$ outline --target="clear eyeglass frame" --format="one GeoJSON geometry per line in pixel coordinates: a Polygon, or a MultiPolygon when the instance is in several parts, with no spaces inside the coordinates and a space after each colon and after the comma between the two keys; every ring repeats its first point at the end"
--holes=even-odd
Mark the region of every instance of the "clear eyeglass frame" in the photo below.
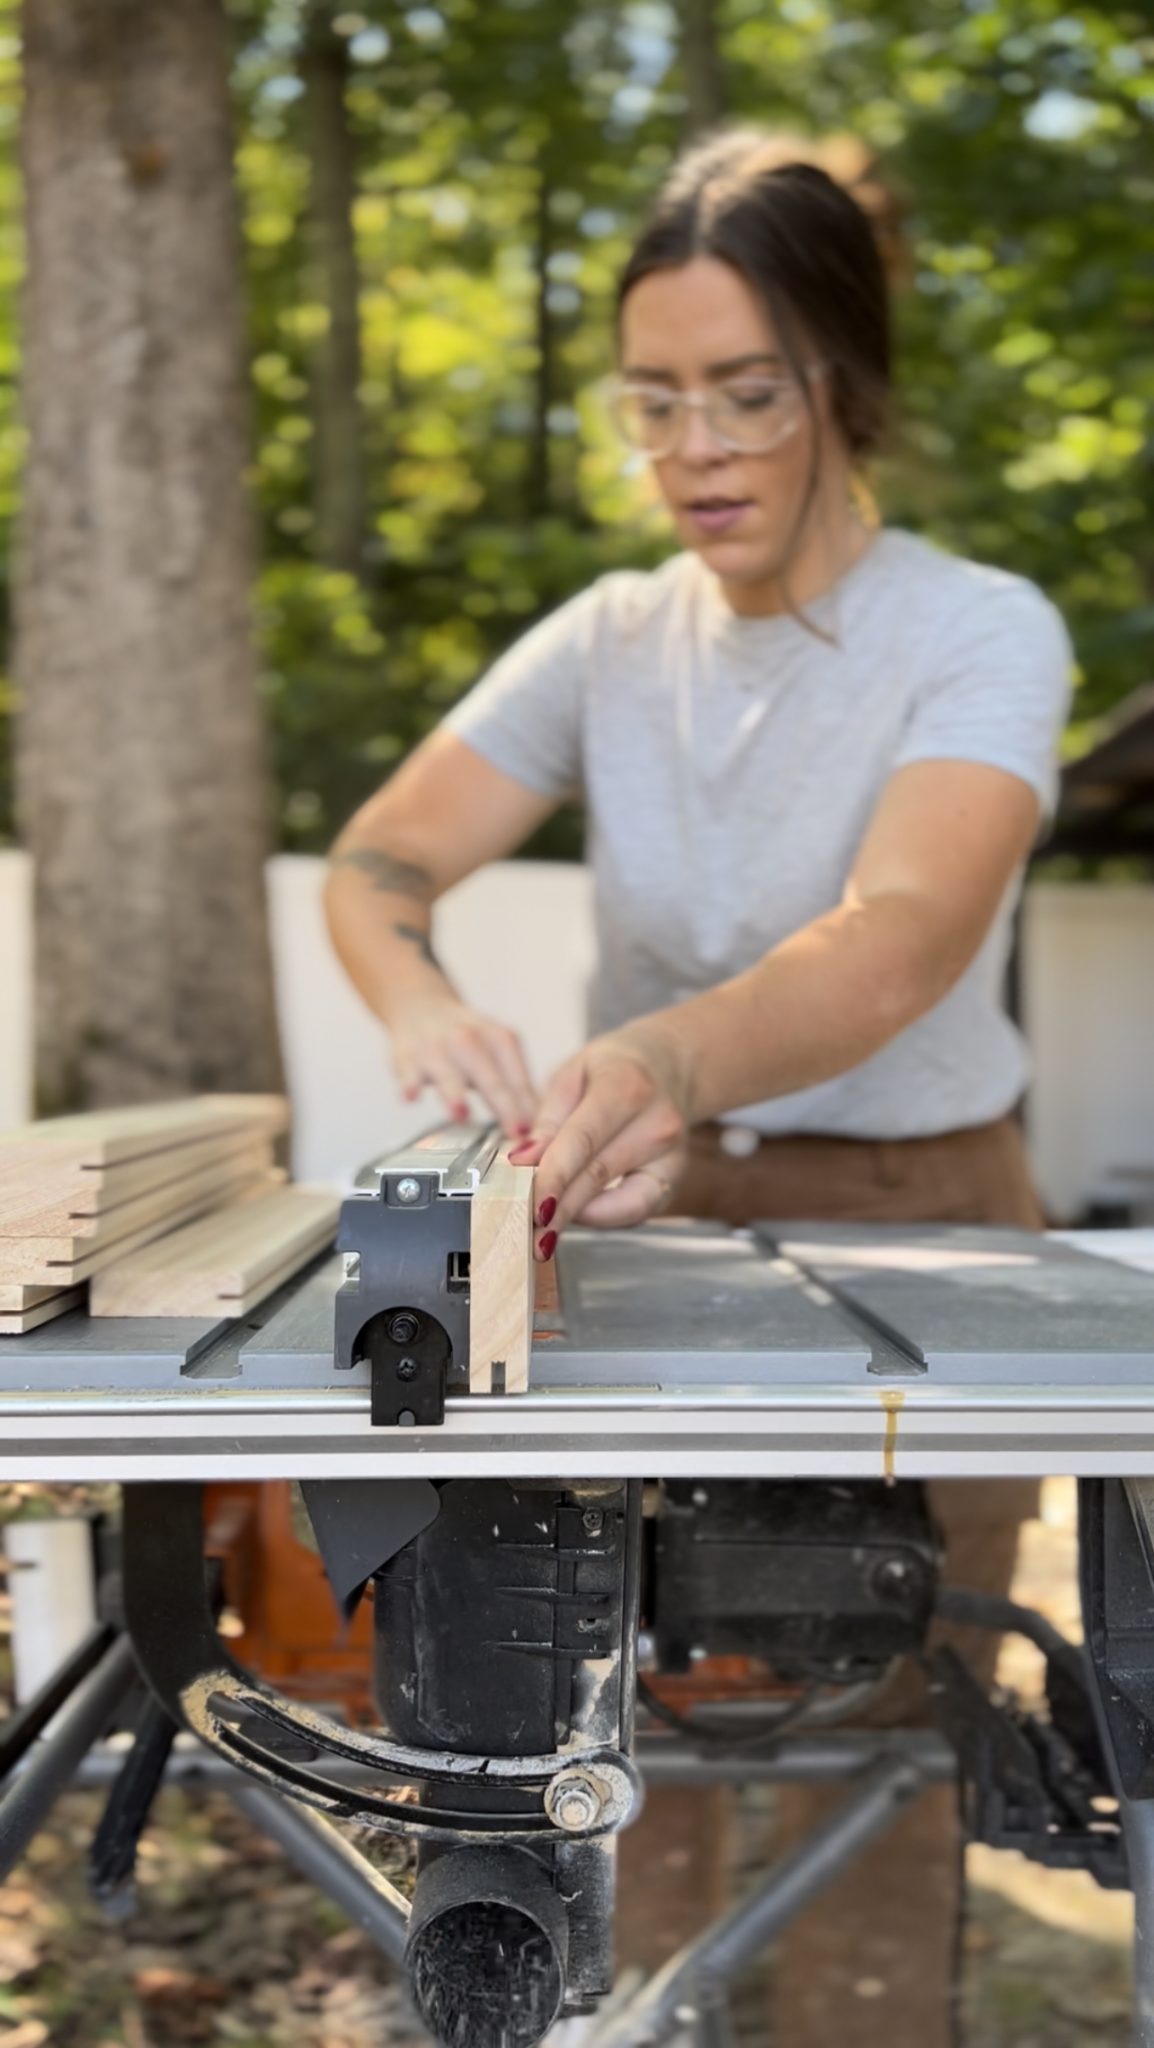
{"type": "MultiPolygon", "coordinates": [[[[602,387],[608,411],[618,436],[632,455],[650,461],[667,459],[679,447],[690,410],[700,410],[714,439],[729,452],[753,455],[770,453],[798,430],[804,414],[804,393],[796,378],[748,375],[702,390],[681,390],[640,379],[612,377],[602,387]],[[746,420],[734,404],[737,392],[776,394],[779,402],[770,420],[753,414],[746,420]],[[645,420],[631,415],[631,401],[641,402],[647,396],[666,412],[664,424],[656,414],[645,420]]],[[[810,378],[823,373],[822,363],[808,363],[803,367],[810,378]]]]}

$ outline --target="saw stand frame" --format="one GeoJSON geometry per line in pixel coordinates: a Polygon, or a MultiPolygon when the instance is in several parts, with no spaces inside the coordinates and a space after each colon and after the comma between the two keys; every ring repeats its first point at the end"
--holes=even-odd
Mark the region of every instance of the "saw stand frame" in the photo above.
{"type": "MultiPolygon", "coordinates": [[[[255,1824],[274,1838],[303,1873],[368,1932],[391,1962],[401,1964],[407,1934],[408,1904],[345,1839],[325,1814],[286,1798],[271,1778],[261,1783],[235,1769],[216,1744],[211,1751],[180,1735],[162,1700],[142,1692],[130,1636],[106,1622],[0,1733],[0,1875],[13,1866],[63,1790],[72,1782],[113,1784],[92,1854],[92,1888],[112,1909],[129,1895],[136,1842],[162,1779],[219,1784],[255,1824]],[[135,1703],[135,1742],[127,1754],[100,1747],[101,1736],[135,1703]]],[[[957,1756],[944,1737],[928,1731],[831,1731],[817,1734],[800,1729],[763,1756],[701,1756],[686,1739],[642,1734],[636,1764],[650,1782],[691,1784],[757,1778],[796,1782],[846,1782],[846,1798],[820,1828],[769,1871],[748,1895],[646,1982],[618,1993],[593,2018],[559,2029],[558,2040],[589,2048],[730,2048],[729,1996],[743,1969],[929,1784],[957,1776],[957,1756]]],[[[1098,1478],[1080,1482],[1080,1549],[1087,1650],[1100,1735],[1115,1778],[1136,1917],[1135,2048],[1154,2048],[1154,1481],[1098,1478]]],[[[329,1764],[328,1776],[345,1776],[349,1795],[330,1809],[347,1817],[375,1795],[365,1791],[371,1739],[364,1738],[366,1755],[358,1761],[356,1743],[329,1764]]],[[[286,1758],[290,1778],[303,1772],[286,1758]]]]}

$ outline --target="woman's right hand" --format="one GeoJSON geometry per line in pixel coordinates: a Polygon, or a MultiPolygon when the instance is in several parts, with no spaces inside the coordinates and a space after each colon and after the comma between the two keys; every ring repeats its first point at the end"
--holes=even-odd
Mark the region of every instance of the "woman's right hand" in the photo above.
{"type": "Polygon", "coordinates": [[[538,1099],[519,1037],[511,1028],[469,1007],[448,990],[411,994],[388,1019],[395,1075],[406,1100],[416,1101],[428,1086],[437,1089],[449,1119],[461,1122],[469,1120],[469,1092],[477,1093],[510,1139],[524,1136],[532,1126],[538,1099]]]}

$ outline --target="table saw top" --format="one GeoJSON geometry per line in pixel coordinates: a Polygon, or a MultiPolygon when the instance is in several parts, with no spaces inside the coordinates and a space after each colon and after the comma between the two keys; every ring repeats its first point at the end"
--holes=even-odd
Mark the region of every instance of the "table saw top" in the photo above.
{"type": "Polygon", "coordinates": [[[24,1337],[0,1339],[0,1479],[88,1480],[408,1476],[862,1476],[1154,1474],[1154,1231],[1050,1235],[972,1229],[778,1225],[737,1232],[700,1224],[668,1223],[610,1236],[576,1231],[559,1248],[560,1313],[538,1317],[528,1395],[452,1395],[439,1428],[375,1429],[369,1419],[368,1366],[339,1371],[333,1357],[333,1304],[342,1262],[328,1258],[239,1323],[64,1318],[24,1337]]]}

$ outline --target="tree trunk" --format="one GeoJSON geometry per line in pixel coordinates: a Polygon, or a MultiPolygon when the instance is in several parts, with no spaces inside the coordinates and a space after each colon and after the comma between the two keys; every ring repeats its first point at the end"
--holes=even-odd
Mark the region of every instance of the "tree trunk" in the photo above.
{"type": "Polygon", "coordinates": [[[681,29],[682,63],[687,99],[685,130],[687,141],[719,124],[727,113],[727,100],[717,21],[717,0],[681,0],[681,29]]]}
{"type": "Polygon", "coordinates": [[[549,304],[549,261],[552,250],[552,226],[549,214],[552,182],[543,152],[536,188],[533,229],[533,256],[535,283],[535,366],[533,384],[533,406],[527,481],[528,512],[531,519],[546,517],[553,508],[552,442],[548,417],[553,399],[554,361],[552,317],[549,304]]]}
{"type": "Polygon", "coordinates": [[[333,30],[329,0],[311,0],[301,61],[310,162],[312,246],[318,293],[328,313],[328,326],[317,347],[314,365],[314,412],[317,440],[314,470],[318,554],[327,564],[359,574],[363,568],[366,502],[363,411],[360,398],[362,366],[360,331],[359,276],[353,216],[357,185],[355,151],[348,118],[347,97],[349,62],[347,38],[333,30]]]}
{"type": "Polygon", "coordinates": [[[28,267],[24,307],[24,408],[29,437],[15,596],[18,821],[36,870],[38,1100],[46,1112],[217,1088],[264,1089],[281,1080],[262,869],[268,842],[268,782],[249,616],[254,543],[246,491],[247,399],[223,5],[208,0],[24,0],[25,100],[23,139],[28,267]]]}

